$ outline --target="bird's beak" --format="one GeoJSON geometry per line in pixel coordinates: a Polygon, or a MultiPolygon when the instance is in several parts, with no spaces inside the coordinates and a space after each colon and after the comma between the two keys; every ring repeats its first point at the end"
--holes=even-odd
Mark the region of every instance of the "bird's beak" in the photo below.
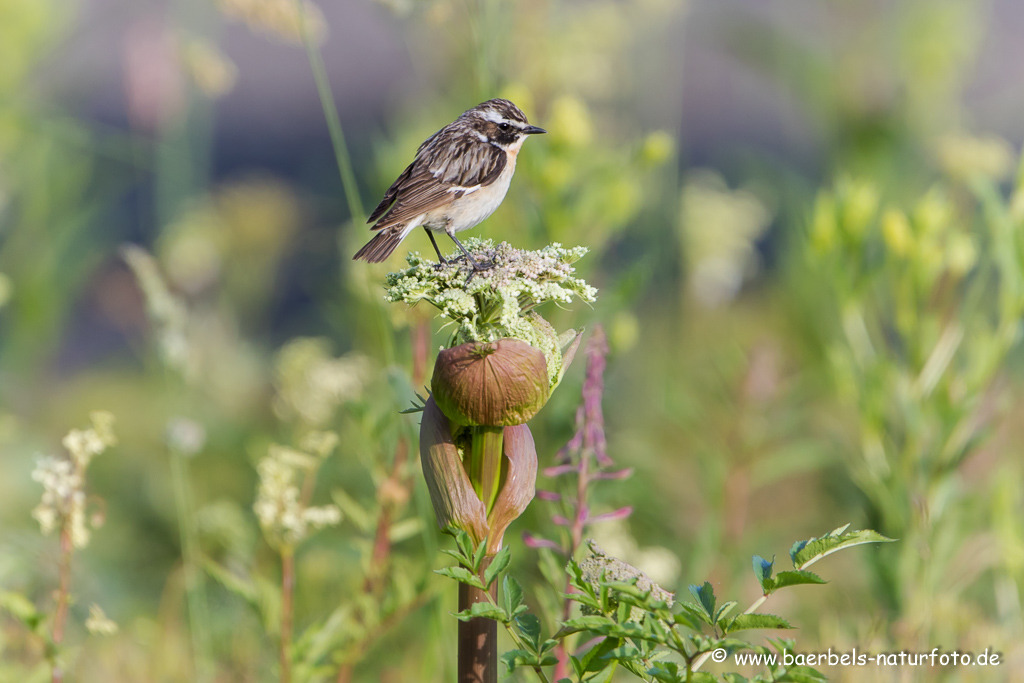
{"type": "Polygon", "coordinates": [[[525,128],[522,132],[528,135],[539,134],[543,134],[547,132],[547,131],[543,129],[532,125],[525,128]]]}

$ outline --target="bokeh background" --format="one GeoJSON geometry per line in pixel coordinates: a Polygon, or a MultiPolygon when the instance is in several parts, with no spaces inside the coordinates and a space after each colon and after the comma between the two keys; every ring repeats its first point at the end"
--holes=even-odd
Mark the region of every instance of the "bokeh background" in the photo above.
{"type": "MultiPolygon", "coordinates": [[[[1019,151],[1024,135],[1024,6],[1016,0],[380,0],[245,0],[0,0],[0,593],[23,595],[48,614],[57,580],[57,544],[30,516],[43,490],[30,476],[40,454],[60,453],[60,437],[98,408],[115,413],[120,444],[91,465],[88,489],[103,502],[104,525],[76,556],[68,643],[72,681],[276,681],[274,589],[281,570],[253,515],[258,463],[272,443],[295,444],[310,428],[335,430],[342,441],[319,475],[315,500],[338,505],[345,519],[304,544],[297,558],[296,633],[330,623],[324,637],[301,640],[297,678],[380,681],[449,681],[454,675],[454,587],[430,571],[446,563],[414,455],[416,416],[402,416],[446,334],[431,312],[383,303],[382,275],[403,265],[399,254],[380,267],[349,260],[368,235],[364,218],[425,137],[480,100],[507,96],[550,133],[527,143],[506,202],[475,234],[534,249],[553,241],[590,248],[578,271],[601,291],[597,304],[547,312],[559,328],[602,325],[610,342],[605,408],[610,455],[635,475],[594,489],[594,509],[635,508],[632,517],[593,528],[604,546],[675,590],[710,579],[719,595],[747,604],[758,596],[749,556],[785,557],[791,543],[851,522],[901,540],[846,552],[816,567],[832,584],[794,589],[765,606],[796,624],[799,650],[1000,651],[1001,667],[923,670],[825,669],[834,680],[1024,680],[1024,546],[1020,324],[1024,303],[1024,188],[1019,151]],[[207,570],[200,578],[208,637],[195,646],[182,561],[183,528],[191,529],[207,570]],[[343,184],[320,93],[336,105],[352,182],[343,184]],[[91,636],[82,625],[93,602],[121,626],[116,636],[91,636]],[[388,557],[376,555],[382,527],[388,557]]],[[[7,612],[0,615],[0,680],[48,680],[43,641],[7,612]]],[[[583,370],[577,366],[533,425],[543,467],[571,435],[583,370]]],[[[531,604],[545,588],[535,552],[521,544],[520,533],[557,534],[544,503],[538,500],[507,536],[531,604]]],[[[421,230],[402,246],[430,253],[421,230]]]]}

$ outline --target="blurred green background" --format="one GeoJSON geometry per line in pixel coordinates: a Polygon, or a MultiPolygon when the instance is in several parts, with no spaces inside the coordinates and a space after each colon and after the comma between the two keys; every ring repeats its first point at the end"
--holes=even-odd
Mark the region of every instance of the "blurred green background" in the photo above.
{"type": "MultiPolygon", "coordinates": [[[[707,580],[745,606],[758,595],[749,557],[784,557],[791,543],[850,522],[901,540],[848,552],[817,567],[832,585],[794,590],[766,606],[796,624],[799,650],[999,650],[999,669],[825,669],[833,680],[1024,680],[1024,546],[1020,326],[1024,302],[1024,179],[1018,153],[1024,134],[1024,6],[1014,0],[726,0],[323,0],[300,7],[291,0],[0,0],[0,593],[25,595],[44,613],[52,612],[59,549],[30,516],[43,490],[30,476],[39,455],[61,453],[60,438],[98,408],[115,413],[120,444],[91,465],[87,490],[102,500],[105,523],[76,554],[68,637],[69,681],[276,681],[274,596],[280,568],[253,515],[258,463],[272,443],[296,445],[309,429],[331,429],[342,438],[318,477],[314,502],[338,504],[345,519],[303,545],[297,559],[296,634],[328,621],[330,638],[300,640],[296,679],[388,681],[443,681],[454,677],[455,587],[429,571],[446,563],[415,457],[416,416],[397,415],[421,388],[445,333],[431,311],[384,304],[381,283],[403,258],[373,267],[349,258],[369,236],[364,217],[427,136],[479,101],[508,96],[549,133],[527,143],[505,204],[473,234],[533,249],[553,241],[591,248],[578,271],[601,291],[595,306],[544,312],[559,328],[604,325],[611,347],[605,404],[610,455],[635,476],[596,488],[594,509],[635,506],[630,519],[594,528],[603,546],[675,590],[707,580]],[[355,182],[343,188],[314,77],[319,53],[338,113],[355,182]],[[190,535],[209,571],[199,577],[206,637],[194,642],[182,546],[190,535]],[[91,636],[82,625],[93,602],[121,626],[116,636],[91,636]],[[312,41],[313,68],[301,40],[303,25],[312,41]]],[[[0,681],[49,680],[43,640],[0,611],[0,681]]],[[[571,435],[583,370],[576,366],[532,426],[543,468],[571,435]]],[[[506,536],[528,596],[543,581],[520,533],[555,534],[544,503],[537,500],[506,536]]],[[[403,246],[430,253],[421,230],[403,246]]]]}

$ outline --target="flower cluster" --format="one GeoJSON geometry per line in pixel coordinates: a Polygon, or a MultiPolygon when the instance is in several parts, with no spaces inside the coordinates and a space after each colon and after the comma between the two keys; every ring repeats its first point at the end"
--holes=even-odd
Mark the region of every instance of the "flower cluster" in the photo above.
{"type": "Polygon", "coordinates": [[[370,367],[368,358],[355,353],[335,358],[329,353],[329,341],[322,338],[300,338],[285,345],[278,354],[275,364],[275,384],[278,392],[274,402],[275,413],[283,419],[293,418],[311,426],[319,426],[329,421],[338,406],[359,396],[368,380],[370,367]]]}
{"type": "Polygon", "coordinates": [[[561,350],[577,335],[572,329],[560,337],[550,324],[534,312],[535,308],[547,302],[566,304],[577,298],[589,303],[596,300],[597,290],[575,275],[572,265],[587,253],[586,247],[564,248],[556,243],[535,251],[517,249],[504,242],[495,246],[492,241],[469,238],[464,245],[477,261],[494,263],[493,268],[474,274],[467,284],[466,276],[473,271],[464,259],[454,258],[447,264],[436,264],[413,252],[408,257],[409,269],[388,274],[386,300],[412,305],[425,301],[437,307],[443,316],[457,324],[451,346],[473,341],[490,342],[505,338],[519,339],[544,352],[548,365],[549,381],[554,385],[562,370],[561,350]]]}
{"type": "Polygon", "coordinates": [[[301,44],[303,40],[303,29],[313,42],[321,44],[327,39],[327,24],[319,7],[308,0],[303,1],[301,7],[293,0],[218,0],[217,4],[222,12],[227,18],[243,22],[253,31],[266,34],[288,43],[301,44]]]}
{"type": "Polygon", "coordinates": [[[85,623],[86,628],[91,634],[98,635],[113,635],[117,633],[119,629],[118,624],[111,620],[98,605],[94,604],[90,606],[89,615],[85,623]]]}
{"type": "Polygon", "coordinates": [[[338,441],[337,435],[329,432],[313,432],[303,440],[303,451],[275,444],[271,445],[266,456],[257,465],[260,481],[253,509],[269,542],[276,547],[296,545],[315,531],[341,522],[341,511],[334,505],[310,506],[308,500],[312,492],[312,483],[323,460],[332,452],[338,441]]]}
{"type": "Polygon", "coordinates": [[[43,485],[44,490],[40,504],[33,510],[32,515],[40,525],[42,533],[47,534],[59,528],[67,528],[75,547],[86,547],[90,538],[90,526],[97,527],[102,523],[102,516],[97,515],[87,522],[86,513],[85,472],[92,459],[117,443],[113,430],[114,416],[106,411],[96,411],[90,415],[92,426],[84,430],[73,429],[64,438],[62,442],[68,453],[68,457],[49,456],[40,458],[32,474],[33,479],[43,485]]]}

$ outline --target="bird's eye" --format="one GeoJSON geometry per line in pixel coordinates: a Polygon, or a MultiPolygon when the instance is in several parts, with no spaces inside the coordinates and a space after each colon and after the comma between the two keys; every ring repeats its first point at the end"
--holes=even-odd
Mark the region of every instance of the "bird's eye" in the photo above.
{"type": "Polygon", "coordinates": [[[501,122],[503,123],[498,124],[499,129],[503,131],[508,131],[511,127],[509,123],[505,122],[501,122]]]}

